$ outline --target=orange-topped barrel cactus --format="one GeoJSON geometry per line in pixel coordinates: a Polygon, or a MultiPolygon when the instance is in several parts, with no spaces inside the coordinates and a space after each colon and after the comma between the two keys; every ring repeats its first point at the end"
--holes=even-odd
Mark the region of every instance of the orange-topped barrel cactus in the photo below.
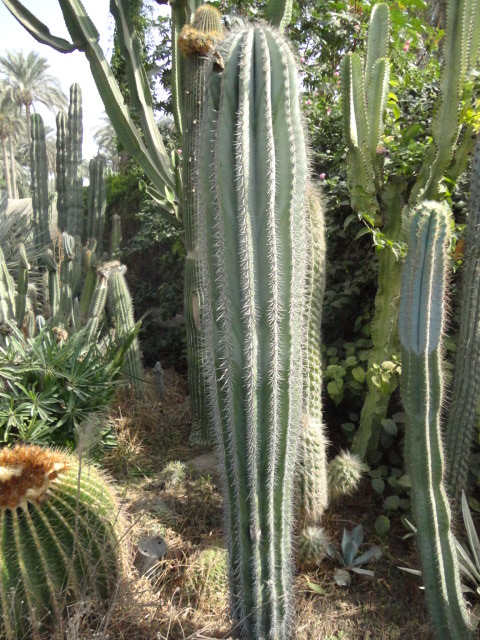
{"type": "Polygon", "coordinates": [[[18,445],[11,449],[3,448],[0,452],[0,637],[10,640],[29,638],[37,639],[50,629],[58,631],[67,606],[88,598],[107,599],[117,584],[120,566],[119,539],[121,528],[115,495],[104,477],[91,465],[80,465],[78,458],[60,451],[46,449],[36,446],[18,445]]]}

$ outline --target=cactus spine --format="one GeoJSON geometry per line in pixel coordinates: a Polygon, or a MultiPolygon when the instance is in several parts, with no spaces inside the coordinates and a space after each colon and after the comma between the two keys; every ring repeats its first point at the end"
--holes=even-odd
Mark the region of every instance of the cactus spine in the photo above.
{"type": "Polygon", "coordinates": [[[199,181],[204,205],[200,209],[200,235],[206,279],[204,312],[201,316],[205,339],[213,357],[205,363],[209,385],[211,412],[224,463],[230,566],[230,586],[233,617],[246,637],[258,640],[273,638],[280,640],[290,637],[292,618],[292,506],[296,445],[302,410],[303,369],[302,330],[304,325],[305,239],[304,201],[307,176],[307,163],[298,92],[298,72],[290,49],[280,35],[266,27],[256,26],[232,34],[222,52],[226,70],[220,75],[213,67],[209,77],[209,98],[198,161],[199,181]]]}
{"type": "Polygon", "coordinates": [[[424,202],[414,208],[410,227],[409,250],[403,274],[399,318],[399,331],[402,348],[402,365],[401,392],[406,415],[405,457],[412,487],[411,496],[417,528],[417,541],[428,605],[439,640],[465,640],[472,637],[462,596],[454,541],[450,528],[450,510],[442,478],[444,464],[442,448],[440,418],[442,399],[441,343],[444,320],[443,303],[445,288],[446,254],[445,246],[450,218],[448,206],[432,202],[424,202]]]}
{"type": "Polygon", "coordinates": [[[322,416],[322,374],[321,333],[322,311],[325,282],[325,230],[322,204],[319,196],[311,186],[307,192],[307,237],[309,244],[306,286],[307,296],[306,305],[305,390],[304,413],[302,420],[298,459],[300,517],[304,525],[315,525],[319,523],[322,514],[328,503],[327,470],[327,441],[322,416]]]}
{"type": "MultiPolygon", "coordinates": [[[[135,323],[131,296],[125,278],[126,267],[120,264],[117,268],[113,269],[108,281],[108,294],[110,314],[114,319],[117,335],[121,337],[133,331],[135,327],[135,323]]],[[[132,387],[137,393],[141,394],[143,387],[144,374],[141,359],[141,354],[138,339],[136,337],[126,352],[125,358],[124,371],[132,387]]]]}
{"type": "Polygon", "coordinates": [[[78,458],[63,453],[34,446],[18,445],[12,449],[4,448],[0,453],[0,593],[0,635],[7,640],[23,638],[39,639],[46,630],[59,630],[66,606],[86,597],[105,600],[112,594],[121,567],[118,543],[121,530],[116,499],[106,480],[92,467],[79,468],[78,458]]]}
{"type": "Polygon", "coordinates": [[[32,198],[33,215],[35,228],[35,240],[36,246],[40,248],[46,245],[49,241],[49,209],[48,186],[48,168],[45,137],[45,133],[43,121],[40,115],[35,113],[31,117],[31,145],[30,149],[31,163],[31,176],[32,198]]]}
{"type": "Polygon", "coordinates": [[[207,70],[211,63],[208,56],[214,50],[216,43],[223,38],[223,28],[221,14],[216,8],[210,5],[203,5],[196,10],[193,23],[184,25],[179,37],[179,46],[184,56],[183,64],[184,78],[182,84],[184,93],[183,106],[183,190],[184,198],[182,211],[185,233],[184,237],[186,257],[185,272],[184,303],[186,324],[189,390],[192,416],[191,443],[202,446],[211,444],[212,438],[206,400],[206,382],[203,374],[202,363],[207,357],[200,333],[200,317],[204,303],[202,290],[199,279],[197,225],[196,217],[199,207],[199,194],[195,178],[198,162],[197,158],[199,133],[203,120],[205,81],[207,70]]]}
{"type": "Polygon", "coordinates": [[[68,113],[68,132],[66,148],[66,178],[68,191],[67,196],[67,226],[66,231],[73,236],[77,235],[83,238],[83,189],[82,166],[82,145],[83,135],[82,112],[82,101],[81,90],[78,84],[73,84],[70,89],[70,101],[68,113]]]}
{"type": "Polygon", "coordinates": [[[471,444],[479,416],[480,406],[480,225],[480,139],[476,145],[473,163],[471,185],[471,196],[466,228],[466,249],[463,270],[463,284],[460,315],[460,329],[458,338],[454,381],[446,429],[447,485],[456,511],[460,503],[461,493],[467,482],[471,444]]]}

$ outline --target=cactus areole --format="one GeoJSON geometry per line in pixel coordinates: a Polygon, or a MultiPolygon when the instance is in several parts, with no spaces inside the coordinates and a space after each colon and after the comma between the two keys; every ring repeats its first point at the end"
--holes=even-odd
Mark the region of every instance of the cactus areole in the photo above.
{"type": "Polygon", "coordinates": [[[36,446],[19,445],[0,450],[0,638],[8,640],[45,637],[44,633],[53,628],[59,632],[66,607],[91,597],[97,602],[113,593],[118,573],[118,511],[115,499],[106,482],[95,469],[85,466],[80,474],[78,460],[69,454],[36,446]]]}
{"type": "Polygon", "coordinates": [[[222,73],[214,62],[208,80],[207,103],[199,148],[198,179],[202,200],[199,216],[199,241],[205,301],[200,317],[203,335],[214,357],[206,364],[212,418],[224,463],[226,517],[229,543],[231,604],[234,621],[244,638],[285,640],[292,636],[292,504],[296,452],[303,401],[303,349],[306,255],[305,193],[308,168],[298,94],[298,74],[292,51],[278,32],[260,25],[231,33],[219,51],[225,65],[222,73]]]}

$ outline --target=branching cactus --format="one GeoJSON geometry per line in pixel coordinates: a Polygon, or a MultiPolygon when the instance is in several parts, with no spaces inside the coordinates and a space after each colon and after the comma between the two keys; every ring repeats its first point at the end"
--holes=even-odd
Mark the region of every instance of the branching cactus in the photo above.
{"type": "Polygon", "coordinates": [[[322,310],[325,285],[325,227],[321,199],[311,185],[307,192],[307,219],[308,259],[306,282],[307,298],[305,308],[306,316],[305,365],[305,397],[299,446],[298,463],[299,506],[301,524],[306,526],[317,525],[328,503],[327,472],[327,439],[322,414],[322,375],[321,332],[322,310]]]}
{"type": "Polygon", "coordinates": [[[40,248],[45,246],[49,241],[49,209],[48,186],[48,168],[45,137],[45,131],[43,121],[39,114],[33,114],[31,117],[31,145],[30,149],[31,163],[31,176],[32,198],[33,215],[35,228],[35,240],[36,246],[40,248]]]}
{"type": "Polygon", "coordinates": [[[292,52],[278,33],[265,26],[254,26],[231,34],[220,50],[225,64],[223,73],[213,64],[209,77],[208,101],[198,158],[199,184],[202,196],[199,227],[205,282],[205,302],[201,319],[205,339],[213,357],[205,363],[209,386],[211,418],[215,428],[224,465],[229,548],[231,605],[233,616],[244,636],[254,640],[290,638],[292,630],[292,504],[296,452],[303,402],[303,343],[306,254],[305,193],[308,169],[298,93],[298,73],[292,52]]]}
{"type": "Polygon", "coordinates": [[[0,634],[6,640],[25,638],[41,639],[48,630],[60,630],[67,606],[88,598],[106,601],[113,593],[120,574],[122,563],[119,545],[122,529],[116,497],[106,479],[92,466],[79,467],[78,459],[68,454],[35,446],[17,445],[13,449],[5,448],[0,451],[0,634]]]}
{"type": "Polygon", "coordinates": [[[205,81],[207,70],[211,64],[209,57],[224,34],[221,14],[213,5],[204,5],[197,9],[194,16],[193,24],[186,24],[179,35],[179,47],[184,56],[183,64],[184,68],[182,106],[183,146],[183,189],[184,199],[182,213],[185,231],[184,241],[186,254],[184,300],[185,315],[187,330],[188,380],[192,414],[192,426],[190,438],[192,444],[203,446],[211,444],[212,438],[206,400],[206,382],[202,370],[202,361],[208,357],[200,335],[200,316],[204,302],[199,279],[197,224],[196,218],[199,207],[199,192],[196,183],[198,145],[199,133],[203,120],[205,81]]]}
{"type": "Polygon", "coordinates": [[[68,113],[68,131],[66,149],[66,179],[68,191],[67,194],[67,226],[66,231],[73,236],[77,235],[83,238],[83,207],[84,203],[83,196],[82,157],[83,123],[82,125],[82,99],[81,90],[78,84],[73,84],[70,89],[70,101],[68,113]]]}
{"type": "MultiPolygon", "coordinates": [[[[108,303],[111,316],[114,320],[117,335],[120,337],[132,332],[135,326],[132,300],[125,277],[126,268],[124,265],[120,265],[113,269],[108,280],[108,303]]],[[[144,387],[144,376],[138,339],[136,336],[132,343],[126,352],[124,370],[130,384],[137,394],[141,394],[144,387]]]]}
{"type": "Polygon", "coordinates": [[[402,368],[401,393],[406,415],[405,458],[411,483],[411,497],[417,528],[417,543],[428,604],[438,640],[464,640],[473,637],[469,628],[460,583],[454,539],[450,527],[450,510],[442,478],[444,466],[440,421],[443,380],[441,354],[441,345],[444,320],[444,306],[446,259],[446,242],[450,219],[448,207],[428,200],[413,209],[409,238],[409,249],[403,275],[399,319],[399,331],[402,348],[402,368]]]}
{"type": "Polygon", "coordinates": [[[468,473],[471,444],[480,415],[480,140],[476,146],[473,162],[471,185],[471,197],[465,233],[466,241],[466,248],[463,266],[463,280],[460,311],[460,329],[458,338],[454,381],[446,429],[447,483],[454,508],[458,510],[461,498],[461,492],[465,489],[468,473]]]}

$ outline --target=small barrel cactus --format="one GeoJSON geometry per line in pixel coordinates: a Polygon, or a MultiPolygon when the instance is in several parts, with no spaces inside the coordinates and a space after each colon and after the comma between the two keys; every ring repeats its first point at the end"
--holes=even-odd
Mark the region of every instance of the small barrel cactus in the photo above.
{"type": "Polygon", "coordinates": [[[339,454],[329,463],[328,472],[329,495],[333,498],[343,495],[348,495],[354,492],[358,486],[364,473],[368,471],[368,466],[361,461],[360,457],[347,451],[344,451],[339,454]]]}
{"type": "Polygon", "coordinates": [[[24,444],[0,450],[0,637],[9,640],[28,638],[37,639],[50,628],[59,630],[66,605],[74,603],[86,597],[105,600],[113,592],[121,567],[118,543],[121,527],[116,500],[106,480],[93,467],[85,466],[81,469],[77,458],[62,452],[24,444]]]}
{"type": "Polygon", "coordinates": [[[318,566],[327,554],[327,547],[330,541],[322,528],[314,526],[308,526],[303,529],[298,539],[298,558],[300,566],[305,570],[318,566]]]}

